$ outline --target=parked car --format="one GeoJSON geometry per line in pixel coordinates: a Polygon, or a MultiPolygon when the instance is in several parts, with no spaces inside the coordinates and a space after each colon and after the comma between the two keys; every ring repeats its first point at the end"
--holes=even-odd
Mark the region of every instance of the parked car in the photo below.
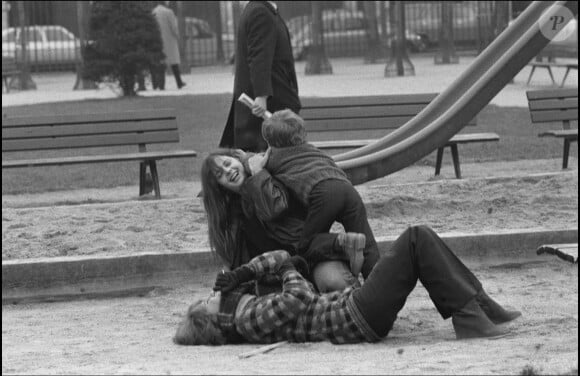
{"type": "MultiPolygon", "coordinates": [[[[26,39],[26,49],[28,54],[28,58],[31,68],[41,68],[58,69],[74,67],[81,59],[80,46],[80,40],[71,32],[62,26],[58,25],[36,25],[25,27],[26,39]]],[[[13,57],[18,61],[22,61],[21,27],[10,27],[2,30],[2,55],[13,57]]]]}
{"type": "MultiPolygon", "coordinates": [[[[322,14],[322,19],[323,37],[325,52],[330,56],[348,56],[359,55],[367,50],[368,46],[367,31],[367,21],[362,11],[350,11],[342,9],[337,10],[325,10],[322,14]]],[[[312,23],[310,15],[304,15],[290,19],[287,24],[291,38],[291,42],[295,59],[299,60],[305,57],[306,53],[313,43],[312,38],[312,23]]],[[[429,40],[424,36],[407,29],[406,34],[407,47],[413,52],[418,52],[423,51],[429,47],[429,40]]],[[[394,40],[394,35],[390,34],[387,42],[390,43],[394,40]]]]}
{"type": "MultiPolygon", "coordinates": [[[[205,20],[193,17],[185,17],[185,51],[186,61],[192,66],[201,66],[214,64],[217,60],[217,35],[211,28],[210,24],[205,20]]],[[[235,50],[234,43],[234,38],[233,34],[222,34],[222,40],[224,56],[226,62],[232,63],[235,50]]]]}
{"type": "MultiPolygon", "coordinates": [[[[491,8],[487,2],[461,1],[451,3],[453,15],[452,19],[453,35],[455,43],[460,44],[472,44],[480,38],[486,33],[491,33],[491,8]]],[[[431,41],[438,42],[441,25],[441,6],[440,2],[415,2],[406,5],[405,10],[405,16],[406,26],[418,33],[424,35],[431,41]]]]}

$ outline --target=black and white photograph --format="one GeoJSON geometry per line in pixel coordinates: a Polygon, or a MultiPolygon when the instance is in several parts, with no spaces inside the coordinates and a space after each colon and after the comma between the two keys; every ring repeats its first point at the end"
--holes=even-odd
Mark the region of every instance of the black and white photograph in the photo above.
{"type": "Polygon", "coordinates": [[[578,375],[578,1],[2,1],[2,375],[578,375]]]}

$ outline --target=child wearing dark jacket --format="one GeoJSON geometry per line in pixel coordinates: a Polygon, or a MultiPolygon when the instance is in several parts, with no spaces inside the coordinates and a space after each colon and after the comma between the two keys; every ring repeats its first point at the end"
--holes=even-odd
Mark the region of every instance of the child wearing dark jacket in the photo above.
{"type": "Polygon", "coordinates": [[[343,171],[336,164],[332,158],[306,141],[306,131],[303,119],[288,108],[274,113],[263,121],[262,134],[269,146],[268,158],[264,167],[289,190],[304,206],[308,212],[299,249],[307,249],[310,242],[316,234],[328,232],[335,221],[342,224],[346,232],[350,232],[364,234],[365,247],[363,252],[364,258],[361,269],[351,270],[356,277],[361,271],[365,280],[380,257],[378,247],[368,221],[365,207],[360,196],[343,171]]]}

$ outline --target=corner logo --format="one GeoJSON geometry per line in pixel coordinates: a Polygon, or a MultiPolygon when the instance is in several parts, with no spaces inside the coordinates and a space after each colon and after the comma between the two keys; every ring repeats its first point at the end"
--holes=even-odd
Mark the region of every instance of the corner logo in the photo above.
{"type": "Polygon", "coordinates": [[[568,21],[569,21],[575,17],[570,10],[563,6],[554,6],[547,9],[540,18],[539,23],[542,34],[548,39],[552,41],[559,42],[564,41],[576,31],[568,21]],[[564,27],[569,24],[571,26],[564,27]]]}

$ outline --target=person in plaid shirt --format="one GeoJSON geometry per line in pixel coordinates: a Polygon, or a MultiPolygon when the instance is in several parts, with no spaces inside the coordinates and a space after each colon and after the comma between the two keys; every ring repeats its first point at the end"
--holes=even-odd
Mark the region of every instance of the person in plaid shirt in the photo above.
{"type": "Polygon", "coordinates": [[[215,345],[244,342],[255,343],[323,341],[327,340],[337,344],[378,341],[387,336],[399,312],[418,281],[426,288],[437,310],[444,319],[451,317],[457,338],[494,337],[505,335],[509,331],[497,325],[513,320],[522,314],[518,311],[508,311],[488,296],[477,278],[455,255],[435,232],[427,226],[413,226],[406,229],[380,260],[362,286],[323,294],[316,293],[312,286],[295,268],[304,266],[300,258],[281,250],[264,253],[232,271],[218,274],[214,288],[217,293],[206,300],[195,302],[190,306],[173,339],[175,343],[185,345],[215,345]],[[276,273],[282,280],[283,292],[256,297],[243,287],[246,283],[269,273],[276,273]]]}

